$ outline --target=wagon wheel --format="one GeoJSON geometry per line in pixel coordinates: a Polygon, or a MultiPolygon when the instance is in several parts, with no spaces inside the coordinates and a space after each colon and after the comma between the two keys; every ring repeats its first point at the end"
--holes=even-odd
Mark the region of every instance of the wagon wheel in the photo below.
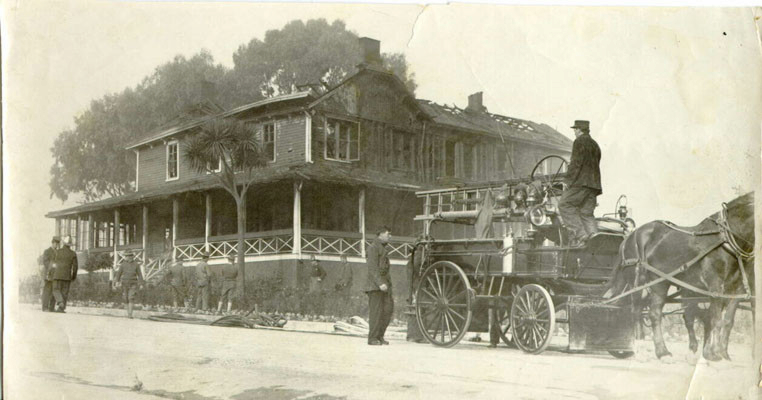
{"type": "Polygon", "coordinates": [[[502,308],[500,309],[491,309],[493,321],[494,321],[498,324],[499,328],[498,334],[501,339],[507,346],[512,347],[514,346],[513,336],[510,330],[510,308],[502,308]]]}
{"type": "Polygon", "coordinates": [[[473,293],[467,277],[460,267],[450,261],[439,261],[427,268],[420,280],[416,293],[416,316],[420,330],[426,339],[432,344],[443,347],[450,347],[458,343],[466,333],[470,324],[472,316],[472,301],[473,293]]]}
{"type": "Polygon", "coordinates": [[[549,344],[555,330],[555,312],[553,302],[547,290],[538,284],[530,284],[521,288],[518,294],[514,299],[511,311],[511,324],[513,328],[513,338],[518,347],[528,353],[537,354],[543,351],[549,344]]]}
{"type": "Polygon", "coordinates": [[[608,352],[616,358],[621,359],[625,359],[629,358],[635,354],[633,351],[613,351],[613,350],[608,352]]]}
{"type": "Polygon", "coordinates": [[[559,195],[561,191],[556,187],[563,182],[561,176],[568,168],[568,161],[561,156],[553,155],[549,155],[537,162],[530,175],[530,180],[534,182],[540,179],[542,187],[544,187],[554,196],[559,195]],[[551,160],[553,159],[560,160],[559,166],[555,171],[551,171],[551,175],[544,175],[541,177],[536,176],[541,165],[547,160],[551,160]]]}

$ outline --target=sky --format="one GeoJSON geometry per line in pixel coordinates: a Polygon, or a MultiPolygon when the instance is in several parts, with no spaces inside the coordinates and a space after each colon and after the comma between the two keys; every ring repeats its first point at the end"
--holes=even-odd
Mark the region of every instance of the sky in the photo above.
{"type": "Polygon", "coordinates": [[[469,93],[484,91],[484,103],[490,112],[545,123],[573,138],[570,126],[575,119],[591,120],[591,134],[602,148],[602,193],[596,213],[612,212],[619,194],[626,194],[638,224],[659,218],[690,226],[719,209],[721,203],[756,188],[760,182],[760,117],[762,113],[762,59],[756,21],[760,10],[703,8],[524,7],[492,5],[375,5],[142,2],[46,1],[28,0],[2,4],[3,120],[3,225],[5,265],[17,267],[5,272],[36,270],[35,259],[49,242],[55,224],[44,213],[74,205],[50,198],[51,143],[62,130],[73,127],[74,117],[88,108],[90,101],[139,83],[157,66],[180,54],[188,57],[206,48],[218,62],[232,68],[232,55],[238,46],[296,19],[343,19],[351,31],[380,40],[383,52],[404,52],[418,84],[417,97],[465,107],[469,93]]]}

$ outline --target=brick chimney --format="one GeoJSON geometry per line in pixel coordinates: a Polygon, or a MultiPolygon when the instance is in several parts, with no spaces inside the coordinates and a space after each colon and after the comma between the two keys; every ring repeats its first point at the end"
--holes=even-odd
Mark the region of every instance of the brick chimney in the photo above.
{"type": "Polygon", "coordinates": [[[467,111],[478,112],[485,112],[488,110],[483,105],[483,92],[477,92],[468,96],[468,105],[466,108],[467,111]]]}
{"type": "Polygon", "coordinates": [[[382,62],[380,54],[380,41],[371,38],[365,37],[360,37],[359,42],[363,57],[363,64],[370,65],[381,66],[382,62]]]}

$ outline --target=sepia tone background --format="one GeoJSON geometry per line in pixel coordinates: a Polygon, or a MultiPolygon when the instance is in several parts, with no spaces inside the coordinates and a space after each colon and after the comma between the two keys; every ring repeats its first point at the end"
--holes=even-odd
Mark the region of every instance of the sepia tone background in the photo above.
{"type": "MultiPolygon", "coordinates": [[[[380,40],[382,52],[403,52],[416,79],[418,98],[465,107],[468,95],[481,90],[489,112],[545,123],[572,138],[570,126],[574,119],[591,119],[591,133],[602,148],[603,193],[597,213],[612,212],[618,195],[626,193],[638,223],[660,218],[691,226],[719,209],[719,204],[759,186],[760,178],[760,116],[762,112],[762,58],[760,54],[758,9],[525,7],[485,5],[360,5],[143,2],[133,3],[24,1],[3,4],[3,192],[4,298],[15,297],[18,278],[37,272],[36,259],[48,243],[54,223],[43,216],[46,212],[77,204],[77,197],[64,204],[50,197],[51,146],[58,133],[73,126],[73,118],[87,109],[92,100],[136,85],[155,68],[180,53],[188,57],[206,48],[218,63],[232,67],[232,53],[241,45],[295,19],[341,19],[355,33],[380,40]]],[[[4,308],[11,316],[15,309],[13,300],[4,308]]]]}

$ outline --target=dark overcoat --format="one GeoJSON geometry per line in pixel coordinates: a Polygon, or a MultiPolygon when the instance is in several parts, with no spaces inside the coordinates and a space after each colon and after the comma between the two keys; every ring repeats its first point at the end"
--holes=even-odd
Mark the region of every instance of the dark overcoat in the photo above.
{"type": "Polygon", "coordinates": [[[376,238],[367,249],[367,278],[364,290],[366,292],[380,290],[380,286],[385,283],[388,288],[388,292],[391,293],[391,288],[390,265],[388,256],[388,252],[384,244],[376,238]]]}
{"type": "Polygon", "coordinates": [[[52,279],[57,280],[64,280],[66,281],[75,280],[78,269],[78,262],[76,253],[66,246],[64,246],[55,253],[55,257],[53,262],[55,265],[55,269],[52,276],[52,279]]]}
{"type": "Polygon", "coordinates": [[[584,133],[575,139],[573,145],[571,159],[566,176],[566,182],[569,187],[584,187],[594,189],[598,194],[602,194],[600,166],[601,151],[596,141],[590,137],[589,133],[584,133]]]}

